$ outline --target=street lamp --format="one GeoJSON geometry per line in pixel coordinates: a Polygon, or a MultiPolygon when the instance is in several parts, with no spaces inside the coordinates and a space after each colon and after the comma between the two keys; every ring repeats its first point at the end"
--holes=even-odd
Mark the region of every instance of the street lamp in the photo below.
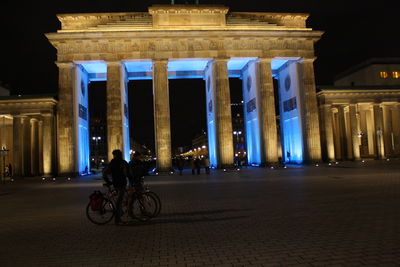
{"type": "Polygon", "coordinates": [[[95,149],[96,147],[95,151],[96,167],[97,170],[99,167],[98,151],[98,143],[101,139],[101,137],[99,136],[93,136],[92,139],[93,140],[95,141],[95,149]]]}
{"type": "Polygon", "coordinates": [[[239,135],[243,134],[242,133],[241,131],[233,131],[233,134],[237,136],[236,137],[237,145],[239,142],[239,135]]]}

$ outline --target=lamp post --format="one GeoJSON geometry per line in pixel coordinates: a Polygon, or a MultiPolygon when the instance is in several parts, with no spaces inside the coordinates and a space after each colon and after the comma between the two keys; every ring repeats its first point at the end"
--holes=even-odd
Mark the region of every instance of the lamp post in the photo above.
{"type": "Polygon", "coordinates": [[[101,137],[99,136],[93,136],[92,139],[93,140],[95,141],[95,153],[96,165],[96,169],[100,168],[99,167],[98,151],[98,143],[101,139],[101,137]]]}
{"type": "Polygon", "coordinates": [[[2,171],[1,176],[2,174],[2,181],[4,185],[5,183],[5,159],[8,154],[9,150],[4,147],[2,147],[2,149],[0,151],[0,155],[2,158],[2,171]]]}
{"type": "Polygon", "coordinates": [[[233,133],[236,137],[236,142],[237,152],[239,149],[239,135],[243,134],[242,133],[241,131],[233,131],[233,133]]]}

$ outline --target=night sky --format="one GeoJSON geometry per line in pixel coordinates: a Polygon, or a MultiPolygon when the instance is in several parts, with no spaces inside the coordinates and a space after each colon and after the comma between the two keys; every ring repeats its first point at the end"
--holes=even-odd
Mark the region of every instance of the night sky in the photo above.
{"type": "MultiPolygon", "coordinates": [[[[399,57],[399,27],[397,10],[393,1],[344,1],[343,5],[336,1],[263,1],[257,0],[235,1],[200,1],[201,4],[225,4],[232,11],[275,12],[294,12],[309,13],[308,27],[326,32],[315,47],[316,52],[315,71],[317,85],[331,85],[335,76],[351,66],[371,57],[399,57]]],[[[11,94],[45,94],[57,92],[58,71],[54,61],[56,61],[56,51],[43,34],[57,31],[61,26],[55,14],[62,13],[116,12],[126,11],[146,12],[149,5],[156,4],[169,4],[171,1],[135,1],[131,0],[95,1],[91,0],[49,1],[7,1],[1,1],[0,8],[1,12],[0,21],[1,36],[0,65],[0,81],[12,88],[11,94]]],[[[188,144],[193,137],[205,127],[204,80],[171,80],[170,85],[172,141],[174,146],[188,144]]],[[[151,81],[134,81],[129,83],[131,125],[133,137],[141,142],[153,139],[153,134],[151,81]]],[[[89,86],[92,94],[101,94],[105,87],[104,82],[89,86]]],[[[234,95],[240,95],[240,89],[232,88],[234,95]]],[[[235,84],[241,84],[236,81],[231,81],[235,84]]]]}

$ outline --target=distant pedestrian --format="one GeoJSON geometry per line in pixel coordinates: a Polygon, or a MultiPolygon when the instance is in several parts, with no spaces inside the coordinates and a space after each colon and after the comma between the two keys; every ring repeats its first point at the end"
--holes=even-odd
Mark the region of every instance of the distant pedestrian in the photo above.
{"type": "Polygon", "coordinates": [[[181,156],[177,159],[177,163],[176,164],[179,171],[179,173],[181,176],[183,171],[184,165],[184,160],[182,156],[181,156]]]}
{"type": "Polygon", "coordinates": [[[12,177],[13,176],[12,167],[11,163],[9,163],[8,166],[9,172],[9,176],[12,177]]]}
{"type": "Polygon", "coordinates": [[[189,164],[192,171],[192,175],[195,175],[195,169],[196,169],[195,165],[195,161],[193,157],[191,155],[189,158],[189,164]]]}
{"type": "Polygon", "coordinates": [[[196,157],[195,161],[194,164],[195,162],[195,167],[198,175],[200,174],[201,166],[201,161],[199,157],[196,157]]]}
{"type": "Polygon", "coordinates": [[[202,160],[202,163],[205,169],[206,174],[210,174],[210,162],[208,156],[204,156],[202,160]]]}

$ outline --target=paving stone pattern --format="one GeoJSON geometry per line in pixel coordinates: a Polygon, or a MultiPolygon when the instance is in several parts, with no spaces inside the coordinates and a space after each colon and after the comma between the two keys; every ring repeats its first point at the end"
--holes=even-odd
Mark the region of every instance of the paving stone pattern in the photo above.
{"type": "Polygon", "coordinates": [[[400,160],[370,161],[363,163],[342,163],[332,166],[304,166],[281,169],[250,168],[239,171],[214,171],[209,175],[202,174],[193,176],[187,169],[184,175],[146,176],[146,183],[160,195],[163,205],[161,215],[148,223],[134,223],[128,226],[116,226],[112,223],[102,226],[93,225],[85,216],[85,207],[89,200],[87,196],[96,189],[101,189],[101,181],[97,176],[75,178],[70,181],[60,178],[55,181],[42,182],[40,178],[27,178],[0,186],[0,266],[257,266],[400,266],[400,160]]]}

